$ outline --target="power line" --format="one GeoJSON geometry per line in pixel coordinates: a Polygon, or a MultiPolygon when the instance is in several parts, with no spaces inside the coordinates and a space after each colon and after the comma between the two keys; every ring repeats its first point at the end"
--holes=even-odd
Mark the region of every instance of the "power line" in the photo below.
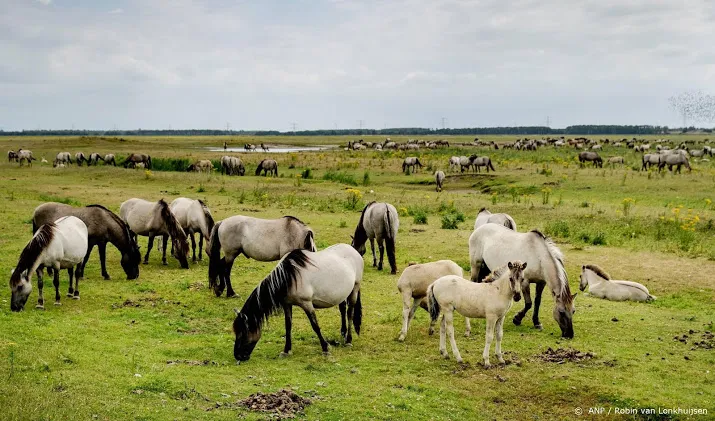
{"type": "Polygon", "coordinates": [[[295,133],[297,127],[297,123],[293,122],[292,121],[291,126],[292,130],[295,135],[295,133]]]}
{"type": "Polygon", "coordinates": [[[443,117],[442,116],[441,121],[442,129],[444,130],[446,128],[447,122],[448,121],[447,118],[443,117]]]}
{"type": "Polygon", "coordinates": [[[361,119],[357,121],[360,131],[361,129],[362,131],[365,121],[361,119]]]}

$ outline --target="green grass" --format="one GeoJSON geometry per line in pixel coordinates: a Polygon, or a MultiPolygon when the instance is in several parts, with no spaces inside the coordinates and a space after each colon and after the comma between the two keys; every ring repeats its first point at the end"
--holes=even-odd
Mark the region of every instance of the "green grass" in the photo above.
{"type": "MultiPolygon", "coordinates": [[[[35,288],[24,313],[10,313],[8,286],[0,289],[0,400],[4,420],[47,419],[131,419],[135,420],[266,419],[266,415],[230,406],[216,409],[216,403],[233,403],[258,391],[269,393],[289,386],[303,396],[318,396],[301,417],[309,419],[572,419],[575,407],[695,407],[715,411],[714,353],[672,340],[678,334],[712,329],[715,315],[715,215],[715,162],[693,161],[693,172],[679,175],[638,172],[629,168],[641,157],[630,150],[607,146],[601,156],[622,155],[628,160],[626,168],[579,168],[574,149],[542,149],[536,152],[479,149],[479,155],[491,155],[496,173],[449,173],[448,156],[478,152],[471,146],[419,152],[420,160],[446,172],[448,178],[443,193],[435,193],[430,174],[403,175],[400,165],[407,152],[335,151],[276,155],[283,178],[255,177],[252,170],[263,154],[238,154],[247,165],[247,177],[185,173],[179,164],[173,170],[139,171],[104,166],[56,169],[36,163],[31,169],[0,162],[0,273],[9,274],[31,234],[31,211],[43,201],[59,201],[77,206],[100,203],[117,212],[122,201],[132,197],[172,200],[181,196],[201,198],[209,205],[216,221],[235,214],[272,218],[293,214],[313,227],[319,247],[350,240],[364,203],[374,200],[391,202],[402,214],[397,242],[397,261],[400,271],[410,263],[449,259],[469,269],[467,242],[477,211],[483,207],[513,215],[521,231],[539,229],[555,238],[564,252],[572,291],[576,292],[581,264],[598,263],[615,277],[644,283],[659,300],[651,304],[607,302],[577,293],[574,340],[562,341],[552,315],[551,294],[545,293],[541,313],[544,331],[533,330],[529,316],[517,328],[510,316],[524,305],[518,302],[507,317],[503,348],[521,363],[484,371],[480,366],[484,337],[484,321],[474,321],[472,338],[463,338],[463,318],[456,316],[457,341],[467,367],[439,357],[437,336],[427,336],[428,314],[419,309],[405,343],[397,342],[402,310],[394,276],[374,270],[368,250],[363,284],[364,330],[351,347],[333,346],[330,357],[322,357],[317,339],[303,314],[294,311],[293,356],[279,360],[284,335],[282,316],[272,317],[249,363],[234,365],[231,326],[233,311],[275,265],[238,258],[232,275],[239,299],[216,299],[207,288],[207,259],[183,271],[172,257],[163,267],[156,247],[137,281],[125,281],[115,247],[107,247],[110,282],[101,279],[96,251],[89,260],[79,302],[66,298],[67,274],[61,275],[62,306],[47,305],[44,312],[34,310],[35,288]],[[549,347],[569,347],[596,353],[596,358],[585,363],[546,364],[535,357],[549,347]],[[359,204],[347,207],[348,187],[360,192],[359,204]],[[441,229],[444,215],[456,221],[456,229],[441,229]],[[167,364],[176,361],[207,361],[207,365],[167,364]],[[296,186],[295,179],[309,167],[311,175],[296,186]],[[549,204],[543,204],[542,189],[551,188],[549,204]],[[624,199],[635,201],[624,216],[624,199]]],[[[223,138],[129,138],[125,141],[66,138],[0,139],[5,150],[23,147],[49,159],[60,150],[114,153],[121,159],[130,152],[150,152],[153,162],[187,164],[200,159],[218,159],[224,152],[207,152],[205,147],[222,145],[223,138]]],[[[336,308],[317,312],[323,333],[331,341],[339,339],[339,313],[336,308]]],[[[267,144],[345,144],[349,138],[290,138],[261,139],[267,144]]],[[[470,143],[470,137],[454,137],[449,143],[470,143]]],[[[52,297],[52,283],[45,283],[45,296],[52,297]]],[[[235,138],[228,143],[239,145],[252,140],[235,138]]],[[[492,137],[501,143],[515,138],[492,137]]],[[[147,238],[140,237],[143,253],[147,238]]]]}

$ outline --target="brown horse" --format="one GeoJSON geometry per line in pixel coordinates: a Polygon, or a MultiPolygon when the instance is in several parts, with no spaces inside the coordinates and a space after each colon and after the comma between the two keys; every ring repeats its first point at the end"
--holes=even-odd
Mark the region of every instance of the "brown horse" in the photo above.
{"type": "Polygon", "coordinates": [[[124,166],[126,168],[130,166],[134,167],[136,164],[140,163],[144,164],[144,168],[151,169],[152,164],[151,157],[146,154],[132,153],[127,157],[125,161],[124,166]]]}

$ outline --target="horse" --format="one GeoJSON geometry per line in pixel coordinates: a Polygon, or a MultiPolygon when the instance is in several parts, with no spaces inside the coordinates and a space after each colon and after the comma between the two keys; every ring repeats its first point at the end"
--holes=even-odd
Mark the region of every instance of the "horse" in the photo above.
{"type": "Polygon", "coordinates": [[[75,288],[73,288],[73,276],[77,271],[81,271],[81,266],[87,251],[87,228],[81,220],[73,216],[65,216],[53,222],[43,224],[23,250],[16,266],[11,275],[10,281],[11,295],[11,310],[17,312],[23,309],[32,290],[31,279],[33,271],[38,275],[38,300],[37,309],[44,309],[43,286],[42,272],[45,267],[53,271],[53,283],[56,293],[55,305],[61,305],[59,290],[59,275],[61,269],[67,269],[70,281],[68,296],[79,300],[78,279],[75,275],[75,288]]]}
{"type": "Polygon", "coordinates": [[[103,159],[105,165],[109,165],[110,163],[114,166],[116,166],[115,155],[113,154],[106,154],[103,159]]]}
{"type": "Polygon", "coordinates": [[[200,200],[196,200],[180,197],[171,202],[170,209],[186,234],[191,239],[192,253],[192,261],[197,262],[196,247],[194,233],[199,233],[199,255],[198,259],[202,260],[203,243],[205,238],[208,247],[210,239],[210,235],[214,225],[214,221],[211,212],[204,202],[200,200]]]}
{"type": "Polygon", "coordinates": [[[104,161],[104,159],[100,154],[95,152],[96,153],[91,153],[88,161],[87,162],[88,166],[91,165],[97,165],[100,160],[104,161]]]}
{"type": "Polygon", "coordinates": [[[676,171],[677,173],[681,173],[681,167],[684,165],[690,173],[693,170],[690,166],[688,158],[682,154],[678,153],[676,154],[668,154],[661,158],[660,163],[658,169],[662,170],[667,164],[669,171],[673,172],[673,166],[677,166],[676,171]]]}
{"type": "Polygon", "coordinates": [[[610,276],[597,265],[583,265],[580,277],[580,283],[579,287],[581,291],[585,291],[586,287],[589,287],[589,294],[596,297],[606,299],[612,301],[623,301],[627,300],[638,301],[652,301],[657,298],[651,295],[646,287],[639,283],[619,280],[612,280],[610,276]]]}
{"type": "Polygon", "coordinates": [[[513,218],[509,215],[505,213],[498,213],[494,214],[489,211],[485,208],[482,208],[478,213],[476,219],[475,218],[474,230],[487,223],[493,223],[497,224],[502,225],[514,231],[517,231],[517,227],[515,222],[513,218]]]}
{"type": "Polygon", "coordinates": [[[75,155],[75,159],[78,166],[82,166],[82,162],[86,161],[88,166],[89,166],[89,161],[86,157],[82,152],[77,152],[75,155]]]}
{"type": "Polygon", "coordinates": [[[602,168],[603,164],[603,160],[598,154],[597,152],[585,151],[578,154],[579,163],[592,162],[594,167],[602,168]]]}
{"type": "Polygon", "coordinates": [[[624,165],[625,163],[625,161],[623,157],[621,156],[614,156],[608,158],[607,163],[611,165],[612,167],[616,165],[614,164],[619,164],[624,165]]]}
{"type": "Polygon", "coordinates": [[[435,172],[436,192],[441,192],[442,190],[444,181],[446,177],[443,171],[439,170],[435,172]]]}
{"type": "Polygon", "coordinates": [[[71,155],[69,152],[59,152],[56,156],[54,163],[53,162],[54,166],[57,166],[57,164],[66,164],[64,165],[72,164],[71,155]]]}
{"type": "MultiPolygon", "coordinates": [[[[471,269],[471,281],[478,282],[482,277],[482,273],[492,267],[499,267],[507,262],[519,259],[528,263],[529,269],[524,273],[525,279],[531,283],[536,283],[536,295],[534,301],[533,323],[535,328],[543,329],[539,319],[539,310],[544,286],[548,284],[554,298],[553,316],[559,325],[563,338],[573,338],[574,334],[573,326],[574,302],[576,294],[571,295],[566,272],[563,261],[563,255],[553,241],[537,230],[524,233],[519,233],[497,224],[488,223],[481,226],[472,233],[469,239],[469,249],[471,269]]],[[[513,317],[514,324],[520,325],[523,318],[532,305],[529,284],[525,284],[521,288],[525,298],[525,308],[513,317]]]]}
{"type": "Polygon", "coordinates": [[[18,162],[19,158],[18,159],[18,154],[14,151],[13,150],[9,150],[8,153],[8,162],[12,163],[13,162],[18,162]]]}
{"type": "Polygon", "coordinates": [[[131,165],[136,167],[136,164],[140,163],[144,164],[145,168],[150,169],[151,167],[151,158],[148,154],[131,153],[126,159],[124,163],[125,169],[131,165]]]}
{"type": "Polygon", "coordinates": [[[472,160],[472,165],[474,166],[475,170],[479,172],[480,171],[480,167],[484,166],[486,169],[488,173],[490,170],[495,172],[495,168],[494,168],[490,158],[487,156],[483,156],[481,157],[477,157],[473,159],[472,160]]]}
{"type": "Polygon", "coordinates": [[[28,165],[28,166],[32,166],[32,161],[36,160],[33,155],[32,151],[28,150],[20,149],[17,153],[17,163],[18,161],[21,167],[25,161],[28,165]]]}
{"type": "Polygon", "coordinates": [[[641,171],[647,170],[651,167],[649,166],[655,165],[659,166],[661,159],[661,155],[659,154],[644,154],[642,157],[642,166],[641,171]]]}
{"type": "Polygon", "coordinates": [[[264,176],[271,174],[278,177],[278,165],[276,161],[272,159],[263,159],[258,165],[256,169],[255,176],[259,176],[262,170],[264,176]]]}
{"type": "Polygon", "coordinates": [[[186,170],[188,172],[203,172],[210,173],[213,169],[213,163],[209,160],[200,160],[195,163],[190,165],[189,166],[186,170]]]}
{"type": "Polygon", "coordinates": [[[402,166],[402,170],[405,174],[409,168],[410,172],[415,172],[416,167],[422,168],[423,166],[417,157],[406,157],[403,162],[402,166]]]}
{"type": "Polygon", "coordinates": [[[449,167],[450,171],[457,171],[460,167],[460,157],[456,156],[453,156],[449,158],[449,167]]]}
{"type": "Polygon", "coordinates": [[[373,267],[377,266],[377,270],[382,270],[385,247],[387,248],[387,253],[388,259],[391,269],[391,274],[396,274],[397,270],[395,252],[395,241],[399,226],[399,221],[398,214],[394,206],[388,203],[374,201],[367,204],[364,208],[352,238],[352,246],[363,256],[366,251],[365,243],[370,240],[371,247],[373,258],[373,267]],[[374,240],[377,239],[380,255],[379,264],[377,263],[374,240]]]}
{"type": "Polygon", "coordinates": [[[454,311],[471,318],[486,318],[485,344],[483,355],[485,369],[490,367],[489,353],[495,330],[496,334],[495,354],[500,364],[505,364],[501,350],[501,343],[503,336],[503,324],[505,316],[512,305],[512,300],[517,302],[521,300],[520,289],[524,281],[524,271],[528,264],[516,260],[498,268],[485,278],[483,283],[474,283],[455,275],[450,275],[439,278],[428,287],[428,307],[433,324],[443,312],[440,328],[440,352],[444,358],[449,358],[446,348],[446,333],[449,337],[453,354],[458,364],[463,362],[454,338],[453,315],[454,311]]]}
{"type": "MultiPolygon", "coordinates": [[[[434,281],[443,276],[452,275],[463,277],[463,270],[459,265],[450,260],[442,260],[428,263],[409,265],[403,272],[397,283],[397,287],[402,297],[403,309],[403,320],[402,327],[398,339],[401,343],[405,339],[410,322],[413,320],[416,309],[421,307],[428,311],[427,302],[427,289],[434,281]]],[[[434,328],[434,324],[430,322],[429,334],[432,335],[434,328]]]]}
{"type": "Polygon", "coordinates": [[[245,173],[245,168],[240,158],[236,157],[228,156],[223,156],[221,159],[221,164],[222,174],[243,176],[245,173]]]}
{"type": "Polygon", "coordinates": [[[363,259],[353,248],[346,244],[337,244],[319,252],[314,252],[296,249],[285,255],[275,268],[252,292],[240,311],[234,309],[235,317],[232,328],[235,335],[234,356],[239,363],[248,360],[261,336],[263,326],[267,319],[282,308],[285,316],[285,347],[280,355],[284,357],[290,355],[292,350],[292,306],[298,306],[305,312],[311,325],[319,340],[324,355],[329,355],[328,344],[322,335],[318,322],[315,310],[332,307],[339,305],[341,316],[341,334],[346,346],[352,346],[352,328],[354,324],[356,334],[360,333],[362,321],[362,308],[360,288],[363,274],[363,259]]]}
{"type": "Polygon", "coordinates": [[[471,166],[472,166],[472,162],[471,158],[464,156],[459,157],[460,172],[464,173],[465,167],[468,171],[471,166]]]}
{"type": "Polygon", "coordinates": [[[281,218],[269,220],[237,215],[218,222],[214,225],[210,235],[209,264],[208,274],[210,286],[218,298],[227,287],[227,296],[232,297],[236,295],[232,287],[230,277],[234,260],[241,254],[256,260],[265,262],[278,260],[291,251],[297,249],[316,251],[313,230],[294,216],[285,216],[281,218]],[[223,259],[220,255],[223,250],[223,259]]]}
{"type": "Polygon", "coordinates": [[[37,232],[41,226],[64,216],[73,216],[79,218],[86,225],[88,232],[88,248],[82,264],[82,269],[78,274],[79,278],[84,278],[84,270],[94,247],[98,248],[102,276],[106,280],[112,279],[106,269],[106,246],[108,242],[116,247],[121,254],[120,262],[128,280],[138,279],[139,275],[139,264],[141,260],[140,250],[128,225],[120,218],[110,210],[100,205],[93,205],[77,208],[65,204],[50,202],[38,206],[34,211],[32,219],[33,232],[37,232]]]}
{"type": "Polygon", "coordinates": [[[264,152],[268,152],[269,151],[269,147],[265,145],[262,142],[260,145],[262,149],[264,152]]]}
{"type": "Polygon", "coordinates": [[[155,236],[161,235],[163,240],[162,255],[162,263],[167,266],[166,253],[166,248],[169,235],[172,242],[172,255],[179,261],[181,268],[189,269],[187,257],[189,251],[187,237],[181,226],[171,211],[168,204],[162,199],[157,202],[150,202],[142,199],[132,198],[122,203],[120,207],[120,216],[128,225],[135,237],[140,235],[149,237],[147,249],[143,263],[148,264],[149,255],[152,248],[155,236]]]}
{"type": "Polygon", "coordinates": [[[252,144],[245,144],[244,146],[244,150],[249,151],[254,151],[256,150],[256,146],[252,144]]]}

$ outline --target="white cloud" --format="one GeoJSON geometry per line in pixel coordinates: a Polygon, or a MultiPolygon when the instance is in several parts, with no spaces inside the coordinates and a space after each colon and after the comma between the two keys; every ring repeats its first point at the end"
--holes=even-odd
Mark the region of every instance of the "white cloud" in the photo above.
{"type": "Polygon", "coordinates": [[[47,5],[51,4],[53,0],[35,0],[39,3],[44,4],[42,5],[47,5]]]}
{"type": "Polygon", "coordinates": [[[124,13],[124,10],[121,8],[116,8],[108,12],[110,14],[120,14],[124,13]]]}

